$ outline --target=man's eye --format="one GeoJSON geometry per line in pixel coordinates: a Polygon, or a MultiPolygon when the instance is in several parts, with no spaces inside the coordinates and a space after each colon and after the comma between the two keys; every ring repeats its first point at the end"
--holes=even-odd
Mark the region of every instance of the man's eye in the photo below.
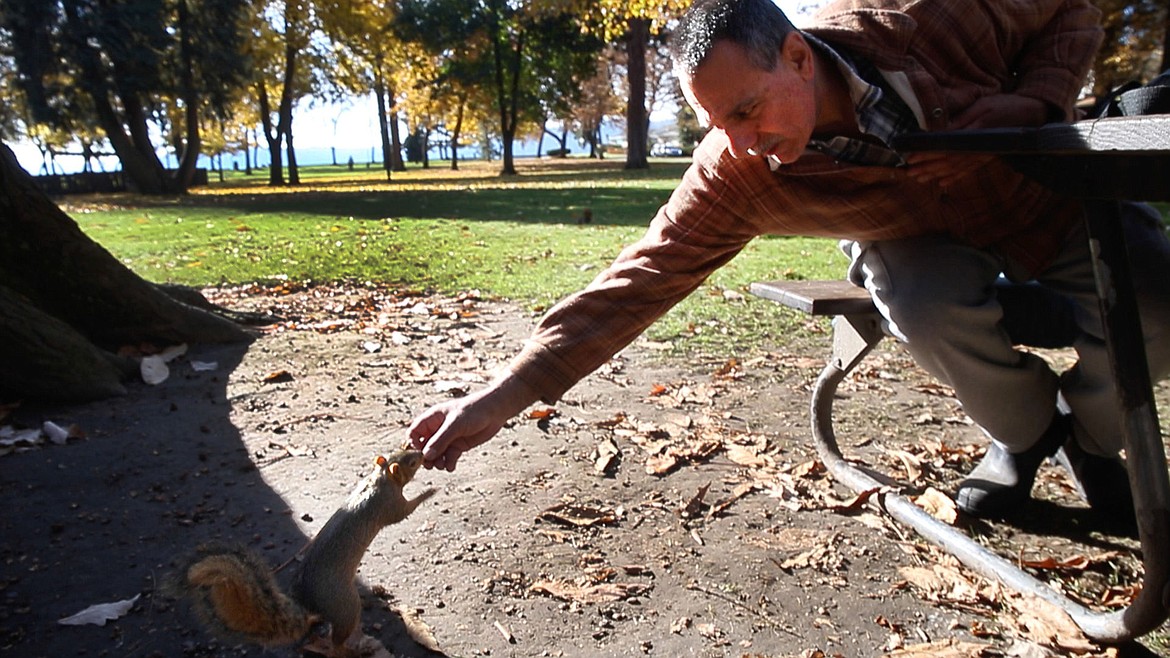
{"type": "Polygon", "coordinates": [[[756,111],[758,105],[754,104],[736,113],[735,118],[739,120],[743,120],[748,119],[752,117],[756,111]]]}

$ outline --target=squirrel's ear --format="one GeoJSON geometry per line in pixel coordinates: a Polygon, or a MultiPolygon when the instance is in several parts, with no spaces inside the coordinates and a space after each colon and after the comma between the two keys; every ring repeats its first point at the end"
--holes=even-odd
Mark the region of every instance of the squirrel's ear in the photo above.
{"type": "Polygon", "coordinates": [[[400,465],[398,462],[390,463],[388,470],[389,475],[393,477],[398,477],[400,469],[400,465]]]}
{"type": "Polygon", "coordinates": [[[375,461],[377,466],[381,468],[385,468],[387,463],[387,459],[382,455],[378,455],[375,461]]]}

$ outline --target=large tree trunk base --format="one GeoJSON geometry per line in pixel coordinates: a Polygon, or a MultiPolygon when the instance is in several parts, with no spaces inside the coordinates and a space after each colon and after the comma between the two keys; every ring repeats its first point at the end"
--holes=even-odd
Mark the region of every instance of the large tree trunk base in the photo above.
{"type": "Polygon", "coordinates": [[[4,287],[0,286],[0,378],[0,393],[6,397],[51,399],[67,401],[87,401],[126,393],[122,381],[136,371],[134,362],[101,349],[64,322],[38,309],[21,296],[4,287]]]}
{"type": "Polygon", "coordinates": [[[250,341],[254,337],[224,310],[212,306],[197,292],[179,293],[142,279],[82,232],[76,223],[39,190],[6,146],[0,144],[0,290],[0,390],[14,396],[65,400],[92,399],[124,392],[121,382],[134,369],[132,361],[112,356],[119,348],[147,343],[163,346],[185,343],[224,343],[250,341]]]}

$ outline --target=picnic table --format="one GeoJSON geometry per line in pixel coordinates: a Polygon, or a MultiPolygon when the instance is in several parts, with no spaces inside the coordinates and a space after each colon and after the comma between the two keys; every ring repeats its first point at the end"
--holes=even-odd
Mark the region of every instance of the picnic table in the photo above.
{"type": "MultiPolygon", "coordinates": [[[[753,283],[752,293],[818,315],[834,315],[833,354],[814,387],[811,408],[813,434],[821,459],[835,478],[858,493],[878,492],[870,499],[899,521],[954,555],[970,568],[1023,593],[1034,595],[1064,609],[1088,637],[1103,642],[1124,642],[1154,630],[1170,617],[1170,483],[1119,216],[1120,200],[1170,201],[1170,118],[1170,114],[1096,119],[1037,127],[906,134],[894,146],[905,152],[928,150],[993,154],[1006,158],[1015,168],[1059,193],[1083,200],[1090,242],[1097,257],[1094,264],[1109,352],[1123,413],[1125,448],[1143,558],[1142,590],[1126,609],[1106,613],[1090,610],[916,506],[908,497],[888,487],[889,479],[848,461],[839,451],[832,425],[832,404],[837,385],[884,336],[880,318],[866,291],[843,281],[753,283]]],[[[1014,294],[1028,290],[1018,288],[1002,291],[1001,298],[1008,304],[1014,294]]]]}

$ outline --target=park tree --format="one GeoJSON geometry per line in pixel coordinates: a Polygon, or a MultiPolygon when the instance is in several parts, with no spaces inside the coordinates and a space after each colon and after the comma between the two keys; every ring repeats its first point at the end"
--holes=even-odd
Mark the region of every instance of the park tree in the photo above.
{"type": "Polygon", "coordinates": [[[530,106],[536,113],[531,124],[543,134],[548,134],[558,141],[562,152],[567,152],[567,139],[575,108],[582,102],[584,86],[597,72],[597,57],[603,50],[604,44],[594,33],[582,30],[576,22],[562,21],[552,26],[555,32],[541,34],[542,40],[552,43],[567,41],[576,42],[577,46],[573,48],[541,49],[547,54],[533,62],[535,103],[530,106]],[[549,119],[559,122],[562,130],[559,134],[546,130],[546,126],[549,119]]]}
{"type": "Polygon", "coordinates": [[[573,129],[585,141],[589,148],[589,158],[604,158],[604,150],[601,140],[601,128],[605,119],[618,113],[621,103],[615,84],[615,69],[613,47],[608,47],[596,57],[594,74],[583,81],[580,88],[580,100],[573,105],[571,118],[573,129]]]}
{"type": "MultiPolygon", "coordinates": [[[[407,54],[403,61],[403,106],[406,110],[409,122],[415,129],[422,128],[423,133],[414,132],[417,137],[428,136],[434,132],[446,138],[450,151],[451,169],[458,170],[458,152],[465,134],[491,132],[491,125],[495,120],[491,111],[495,100],[493,80],[485,57],[472,55],[470,51],[455,53],[433,53],[434,43],[417,32],[413,24],[397,24],[394,29],[403,36],[407,54]]],[[[415,154],[419,160],[425,162],[425,154],[415,154]]],[[[416,146],[423,147],[423,142],[415,139],[416,146]]]]}
{"type": "Polygon", "coordinates": [[[316,94],[327,82],[323,74],[326,68],[324,55],[321,51],[321,40],[313,38],[319,33],[318,14],[311,0],[256,0],[257,6],[251,26],[250,53],[254,63],[251,84],[256,96],[262,132],[269,148],[269,185],[276,186],[286,185],[283,156],[287,155],[288,176],[287,183],[291,185],[300,184],[293,138],[294,107],[300,99],[316,94]]]}
{"type": "Polygon", "coordinates": [[[393,171],[404,171],[396,107],[399,95],[398,87],[402,77],[402,63],[408,56],[407,45],[398,40],[391,29],[397,5],[390,0],[337,0],[319,5],[322,28],[335,46],[329,59],[333,64],[334,82],[353,95],[374,94],[383,158],[383,166],[389,181],[393,171]]]}
{"type": "Polygon", "coordinates": [[[700,123],[693,109],[686,103],[679,103],[675,116],[679,142],[684,148],[691,149],[698,145],[707,132],[700,123]]]}
{"type": "MultiPolygon", "coordinates": [[[[438,93],[434,95],[434,110],[437,121],[434,131],[446,140],[446,147],[449,151],[451,170],[458,170],[459,150],[465,143],[465,135],[478,133],[485,122],[491,122],[492,97],[489,86],[468,86],[465,81],[466,77],[448,70],[437,74],[438,83],[415,85],[416,89],[427,89],[438,93]]],[[[440,61],[437,65],[445,67],[448,63],[440,61]]]]}
{"type": "Polygon", "coordinates": [[[466,77],[468,86],[487,80],[493,92],[493,108],[497,116],[503,152],[501,174],[513,176],[516,172],[512,146],[523,122],[539,121],[537,98],[542,85],[549,83],[550,67],[541,64],[565,59],[563,53],[588,52],[592,43],[581,30],[575,16],[564,3],[554,0],[526,0],[522,1],[488,0],[469,2],[462,0],[403,0],[395,27],[404,39],[421,44],[429,53],[458,60],[460,65],[451,69],[453,73],[466,77]]]}
{"type": "Polygon", "coordinates": [[[649,139],[649,110],[647,106],[647,53],[652,37],[661,34],[670,20],[679,16],[689,4],[689,0],[576,0],[586,25],[598,32],[607,43],[621,42],[625,45],[628,80],[628,96],[626,110],[627,140],[627,157],[625,165],[627,169],[648,169],[649,139]]]}
{"type": "Polygon", "coordinates": [[[137,2],[100,2],[96,0],[0,0],[0,29],[5,30],[17,76],[16,80],[29,111],[29,123],[71,133],[91,125],[98,127],[120,161],[128,182],[143,193],[181,192],[190,184],[200,149],[200,115],[222,108],[228,90],[241,84],[248,60],[240,55],[245,0],[144,0],[137,2]],[[178,169],[169,172],[158,155],[152,128],[159,128],[159,110],[165,103],[182,109],[181,125],[177,123],[178,169]]]}

